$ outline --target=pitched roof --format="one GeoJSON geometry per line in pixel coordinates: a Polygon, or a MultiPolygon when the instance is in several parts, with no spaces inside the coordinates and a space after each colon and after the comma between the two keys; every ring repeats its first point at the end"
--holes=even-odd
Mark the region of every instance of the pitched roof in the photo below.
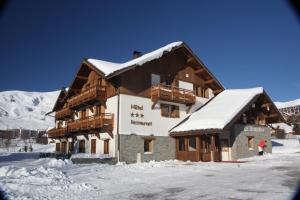
{"type": "Polygon", "coordinates": [[[191,114],[191,115],[170,131],[171,133],[178,132],[183,132],[197,130],[206,130],[217,129],[222,130],[248,105],[253,101],[253,99],[259,95],[264,93],[263,87],[256,87],[258,88],[242,89],[229,89],[225,90],[219,94],[214,98],[202,107],[191,114]]]}
{"type": "Polygon", "coordinates": [[[179,46],[183,44],[184,43],[180,41],[178,42],[174,42],[167,45],[149,53],[145,54],[142,56],[124,63],[117,63],[109,62],[101,60],[93,59],[87,59],[87,61],[103,73],[106,77],[123,70],[130,69],[131,66],[140,66],[147,62],[160,58],[165,52],[169,52],[174,48],[179,46]]]}

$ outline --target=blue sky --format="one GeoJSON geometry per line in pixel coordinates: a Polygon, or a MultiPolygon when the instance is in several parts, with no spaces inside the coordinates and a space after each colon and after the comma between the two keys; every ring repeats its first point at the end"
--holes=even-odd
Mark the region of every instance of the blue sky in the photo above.
{"type": "Polygon", "coordinates": [[[50,1],[27,0],[25,1],[9,1],[5,8],[0,14],[0,67],[1,79],[0,90],[53,91],[69,85],[83,58],[96,58],[116,62],[123,62],[130,59],[133,50],[148,52],[174,41],[184,40],[216,76],[226,88],[241,88],[263,86],[274,101],[284,101],[300,98],[300,22],[286,1],[270,0],[258,1],[221,1],[217,0],[197,1],[176,1],[172,0],[158,1],[148,1],[144,0],[132,1],[107,1],[64,1],[60,0],[50,1]]]}

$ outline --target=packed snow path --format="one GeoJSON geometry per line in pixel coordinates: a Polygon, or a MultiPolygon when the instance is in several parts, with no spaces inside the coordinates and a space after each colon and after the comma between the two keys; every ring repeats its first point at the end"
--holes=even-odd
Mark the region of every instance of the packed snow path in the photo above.
{"type": "Polygon", "coordinates": [[[237,199],[291,199],[296,188],[297,183],[300,179],[300,149],[289,148],[289,151],[284,151],[282,147],[278,153],[245,159],[248,162],[242,163],[197,163],[173,161],[144,163],[128,165],[117,165],[113,166],[96,164],[82,165],[74,165],[67,161],[51,159],[27,160],[9,162],[0,162],[0,186],[6,193],[10,199],[125,199],[237,199]]]}

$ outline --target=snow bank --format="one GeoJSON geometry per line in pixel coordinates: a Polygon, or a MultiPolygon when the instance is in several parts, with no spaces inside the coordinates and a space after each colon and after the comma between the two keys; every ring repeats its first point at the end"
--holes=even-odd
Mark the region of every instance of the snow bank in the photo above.
{"type": "Polygon", "coordinates": [[[61,168],[67,165],[68,164],[70,164],[70,161],[66,160],[54,159],[49,159],[48,163],[47,164],[48,167],[57,168],[61,168]]]}
{"type": "Polygon", "coordinates": [[[107,158],[111,158],[111,156],[107,154],[98,154],[82,153],[76,153],[78,154],[74,154],[70,157],[73,158],[98,158],[102,159],[107,158]]]}
{"type": "Polygon", "coordinates": [[[12,165],[0,167],[0,188],[7,194],[9,199],[66,199],[61,196],[64,192],[74,193],[74,196],[69,196],[70,199],[76,199],[76,192],[83,192],[92,190],[92,186],[88,184],[84,183],[79,183],[75,182],[68,177],[61,169],[67,166],[72,165],[67,161],[52,159],[40,159],[30,163],[30,165],[25,165],[21,162],[15,164],[17,165],[12,165]]]}
{"type": "Polygon", "coordinates": [[[274,154],[276,154],[281,153],[279,154],[286,153],[293,153],[300,152],[300,138],[295,138],[297,139],[272,139],[272,147],[273,145],[272,152],[274,154]]]}

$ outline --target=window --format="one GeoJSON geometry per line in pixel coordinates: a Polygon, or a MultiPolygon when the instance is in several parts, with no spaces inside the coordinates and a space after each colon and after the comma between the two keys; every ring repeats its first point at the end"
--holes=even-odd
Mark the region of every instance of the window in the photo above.
{"type": "Polygon", "coordinates": [[[179,106],[165,104],[161,104],[161,116],[171,118],[178,118],[180,117],[179,112],[179,106]]]}
{"type": "Polygon", "coordinates": [[[109,154],[109,139],[105,140],[104,141],[104,154],[109,154]]]}
{"type": "Polygon", "coordinates": [[[188,151],[196,151],[196,137],[194,136],[192,136],[188,138],[188,151]]]}
{"type": "Polygon", "coordinates": [[[254,148],[254,138],[252,135],[251,137],[247,137],[248,139],[248,149],[253,150],[254,148]]]}
{"type": "Polygon", "coordinates": [[[155,74],[151,74],[151,85],[156,85],[160,84],[160,75],[155,74]]]}
{"type": "Polygon", "coordinates": [[[144,153],[152,153],[153,151],[153,140],[151,139],[144,139],[144,153]]]}
{"type": "Polygon", "coordinates": [[[181,151],[185,151],[185,138],[183,137],[179,137],[178,140],[178,150],[181,151]]]}
{"type": "Polygon", "coordinates": [[[193,83],[186,82],[184,81],[180,81],[179,79],[178,85],[179,83],[179,88],[181,88],[187,90],[193,91],[193,86],[194,88],[193,83]]]}

